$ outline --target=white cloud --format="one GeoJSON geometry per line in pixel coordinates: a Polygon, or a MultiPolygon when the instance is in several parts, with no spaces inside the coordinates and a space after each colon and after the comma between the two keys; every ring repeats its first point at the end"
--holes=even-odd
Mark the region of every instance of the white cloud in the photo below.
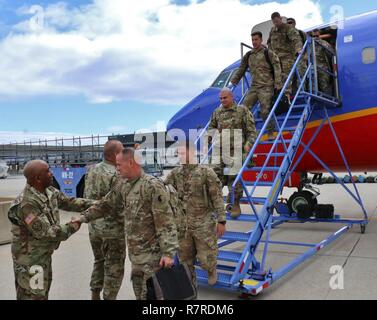
{"type": "Polygon", "coordinates": [[[20,14],[27,14],[24,21],[15,26],[12,32],[0,42],[0,51],[2,55],[0,62],[0,100],[18,96],[28,96],[46,94],[69,95],[84,94],[91,103],[107,103],[113,101],[132,100],[150,103],[181,104],[187,101],[210,84],[219,71],[239,58],[239,42],[250,42],[249,35],[252,26],[269,19],[271,12],[279,11],[283,14],[296,17],[299,27],[304,28],[322,23],[319,6],[312,0],[292,0],[284,5],[273,2],[262,4],[250,4],[242,3],[238,0],[207,0],[201,3],[193,1],[188,6],[176,6],[168,0],[141,0],[137,1],[125,0],[95,0],[92,4],[73,8],[63,2],[55,3],[43,8],[34,6],[20,8],[20,14]]]}

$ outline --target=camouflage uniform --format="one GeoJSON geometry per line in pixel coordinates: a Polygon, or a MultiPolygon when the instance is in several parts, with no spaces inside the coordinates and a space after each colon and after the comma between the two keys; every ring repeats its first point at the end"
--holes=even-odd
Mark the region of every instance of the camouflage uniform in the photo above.
{"type": "Polygon", "coordinates": [[[75,231],[71,225],[67,224],[60,224],[60,220],[59,209],[70,211],[83,211],[93,204],[93,200],[67,198],[63,193],[52,187],[47,188],[44,195],[31,186],[27,185],[23,191],[13,203],[8,213],[9,218],[12,223],[12,244],[11,248],[14,267],[16,291],[18,300],[28,299],[47,300],[52,280],[51,258],[53,253],[59,246],[61,241],[67,240],[75,231]],[[31,284],[34,283],[36,278],[33,269],[43,269],[43,282],[32,289],[31,284]]]}
{"type": "MultiPolygon", "coordinates": [[[[222,154],[222,147],[226,147],[226,141],[222,141],[223,135],[223,130],[226,129],[230,130],[230,146],[231,155],[238,147],[233,143],[241,143],[242,152],[243,152],[243,146],[248,145],[252,147],[257,137],[254,119],[249,109],[244,106],[238,106],[234,103],[231,108],[224,108],[222,105],[213,112],[208,129],[210,135],[212,129],[217,129],[221,135],[220,141],[214,141],[216,147],[220,149],[218,154],[222,154]],[[234,129],[242,129],[242,141],[234,141],[234,129]]],[[[224,173],[224,168],[229,168],[238,173],[240,168],[235,168],[225,163],[223,156],[221,155],[219,164],[215,164],[213,168],[220,180],[223,186],[227,185],[229,192],[231,192],[233,183],[236,177],[235,174],[231,175],[224,173]]],[[[243,194],[243,189],[241,183],[237,183],[235,190],[235,203],[238,203],[243,194]]],[[[243,155],[243,160],[245,159],[245,155],[243,155]]],[[[228,196],[228,203],[230,200],[228,196]]]]}
{"type": "MultiPolygon", "coordinates": [[[[252,85],[243,102],[246,107],[251,108],[259,100],[261,104],[260,111],[261,116],[264,121],[266,120],[270,112],[274,91],[274,87],[281,87],[281,65],[278,56],[273,51],[262,48],[254,49],[246,54],[243,58],[239,68],[232,79],[232,83],[238,84],[241,79],[244,75],[248,67],[253,78],[252,85]],[[265,51],[266,50],[273,68],[273,70],[271,69],[271,65],[266,61],[265,51]]],[[[273,131],[275,127],[273,121],[270,121],[267,131],[269,132],[273,131]]]]}
{"type": "Polygon", "coordinates": [[[105,216],[112,215],[118,210],[120,206],[124,207],[126,235],[130,260],[132,264],[132,269],[131,278],[135,295],[138,300],[146,300],[146,281],[159,267],[159,262],[162,256],[173,258],[178,248],[177,231],[173,218],[173,214],[168,201],[168,196],[163,182],[151,176],[142,173],[141,177],[131,181],[118,180],[116,184],[112,189],[101,201],[90,208],[84,213],[81,219],[85,223],[105,216]]]}
{"type": "MultiPolygon", "coordinates": [[[[298,66],[298,71],[302,80],[303,75],[304,76],[308,66],[308,58],[306,53],[305,53],[298,66]]],[[[293,92],[296,93],[300,84],[298,80],[297,74],[295,72],[293,79],[293,92]]],[[[299,34],[303,45],[304,45],[307,39],[307,36],[305,32],[301,30],[297,29],[295,30],[297,30],[299,34]]],[[[306,84],[305,83],[303,87],[304,89],[306,88],[306,84]]]]}
{"type": "MultiPolygon", "coordinates": [[[[296,52],[300,51],[303,46],[301,38],[299,33],[296,29],[291,26],[287,24],[283,24],[280,28],[273,27],[270,32],[268,42],[269,49],[273,50],[278,56],[281,62],[282,72],[282,81],[283,85],[284,85],[293,66],[296,58],[296,52]]],[[[292,93],[292,80],[288,87],[286,92],[290,94],[292,93]]]]}
{"type": "Polygon", "coordinates": [[[186,213],[188,226],[185,238],[180,241],[179,248],[179,257],[181,261],[187,264],[191,272],[194,286],[196,287],[196,275],[194,266],[195,258],[197,257],[203,269],[210,272],[216,269],[218,251],[216,229],[217,223],[226,221],[221,183],[215,173],[211,168],[204,166],[187,164],[174,169],[170,172],[164,183],[173,185],[177,191],[178,195],[182,202],[186,213]]]}
{"type": "MultiPolygon", "coordinates": [[[[94,256],[94,263],[90,286],[92,291],[103,291],[103,297],[105,300],[116,299],[118,293],[121,286],[124,274],[124,266],[126,253],[126,249],[124,227],[124,213],[120,210],[115,218],[110,216],[94,221],[89,224],[89,236],[94,256]]],[[[101,200],[110,190],[117,177],[115,166],[104,160],[88,171],[85,181],[85,186],[84,197],[90,199],[101,200]]]]}
{"type": "Polygon", "coordinates": [[[328,42],[322,39],[316,38],[315,37],[316,45],[315,49],[316,53],[316,58],[318,74],[318,90],[329,95],[333,95],[333,89],[331,83],[332,79],[330,75],[323,71],[318,68],[319,67],[329,71],[329,66],[332,65],[332,58],[330,53],[325,49],[323,47],[327,48],[332,54],[335,54],[334,50],[328,42]]]}

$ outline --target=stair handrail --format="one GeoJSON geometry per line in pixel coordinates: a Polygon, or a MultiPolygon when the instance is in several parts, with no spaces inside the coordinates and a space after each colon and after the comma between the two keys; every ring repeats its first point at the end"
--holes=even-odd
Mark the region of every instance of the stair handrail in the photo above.
{"type": "Polygon", "coordinates": [[[285,83],[268,116],[253,145],[253,146],[249,152],[247,157],[232,186],[232,195],[234,192],[234,188],[241,178],[244,171],[255,151],[257,146],[264,134],[270,121],[271,121],[273,116],[275,116],[275,111],[292,79],[295,72],[304,55],[306,50],[312,41],[310,37],[305,43],[291,70],[285,83]]]}

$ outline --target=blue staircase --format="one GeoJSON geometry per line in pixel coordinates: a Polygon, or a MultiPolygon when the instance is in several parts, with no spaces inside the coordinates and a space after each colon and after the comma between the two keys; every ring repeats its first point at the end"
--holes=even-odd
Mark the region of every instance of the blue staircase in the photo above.
{"type": "MultiPolygon", "coordinates": [[[[350,228],[350,224],[319,244],[314,244],[279,242],[275,243],[310,247],[309,251],[274,274],[270,268],[266,268],[266,257],[269,244],[274,242],[270,240],[270,232],[276,222],[273,216],[275,206],[287,180],[291,173],[293,162],[305,130],[314,110],[338,107],[339,103],[338,98],[326,96],[318,91],[314,51],[315,41],[309,38],[294,65],[268,118],[265,122],[257,118],[258,105],[252,111],[255,116],[257,127],[261,127],[258,137],[235,181],[231,195],[232,203],[234,199],[234,187],[238,181],[242,184],[245,196],[240,202],[249,204],[251,212],[240,216],[237,221],[246,223],[255,222],[252,229],[246,232],[237,232],[227,231],[219,241],[218,268],[218,281],[215,287],[231,289],[254,295],[259,293],[296,266],[342,234],[350,228]],[[295,73],[298,78],[298,90],[292,100],[289,111],[284,115],[276,116],[275,111],[295,73]],[[266,133],[267,125],[272,119],[275,123],[277,134],[276,138],[270,141],[266,139],[266,133]],[[247,165],[254,155],[265,158],[263,166],[248,168],[247,165]],[[298,71],[298,67],[303,58],[306,52],[308,62],[305,74],[302,78],[298,71]],[[245,172],[257,172],[256,179],[252,182],[244,180],[243,176],[245,172]],[[262,261],[257,260],[257,251],[261,243],[264,243],[262,261]],[[261,188],[267,193],[267,197],[257,197],[255,192],[261,188]],[[261,181],[264,173],[269,173],[273,178],[268,181],[261,181]],[[230,249],[226,251],[222,250],[225,246],[236,245],[238,250],[230,249]],[[264,153],[257,153],[256,151],[259,146],[264,146],[264,153]],[[223,265],[219,263],[227,263],[223,265]]],[[[198,282],[207,285],[207,273],[199,268],[197,274],[198,282]]],[[[227,219],[232,220],[228,212],[227,219]]]]}

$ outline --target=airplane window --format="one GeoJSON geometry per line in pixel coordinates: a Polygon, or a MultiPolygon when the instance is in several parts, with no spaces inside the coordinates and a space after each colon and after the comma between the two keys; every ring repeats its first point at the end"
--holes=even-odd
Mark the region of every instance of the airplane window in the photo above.
{"type": "Polygon", "coordinates": [[[222,88],[226,85],[227,85],[229,78],[229,77],[231,73],[231,69],[230,71],[225,71],[220,74],[211,86],[212,87],[222,88]]]}
{"type": "Polygon", "coordinates": [[[364,64],[372,64],[376,62],[376,52],[375,48],[371,47],[363,49],[362,55],[362,59],[364,64]]]}

